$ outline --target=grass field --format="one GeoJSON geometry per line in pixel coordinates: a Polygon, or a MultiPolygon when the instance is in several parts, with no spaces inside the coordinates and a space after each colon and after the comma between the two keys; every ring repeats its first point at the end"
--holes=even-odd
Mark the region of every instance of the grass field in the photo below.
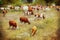
{"type": "Polygon", "coordinates": [[[5,34],[4,36],[5,36],[5,38],[6,40],[52,40],[55,39],[54,37],[57,37],[56,32],[58,30],[58,19],[59,19],[59,12],[56,11],[55,9],[51,9],[51,10],[44,12],[42,10],[37,12],[35,11],[35,13],[41,13],[41,12],[44,13],[46,18],[45,19],[40,19],[39,21],[38,19],[34,20],[34,15],[31,15],[31,16],[26,16],[26,17],[28,17],[31,23],[30,25],[26,23],[26,24],[22,23],[19,21],[19,18],[20,16],[24,16],[22,11],[8,11],[8,12],[5,17],[2,17],[2,14],[0,13],[0,15],[1,17],[0,18],[1,18],[2,22],[1,24],[2,24],[2,28],[4,31],[3,34],[5,34]],[[16,29],[16,30],[11,30],[11,29],[9,29],[9,23],[8,23],[10,19],[12,19],[16,21],[19,28],[19,29],[16,29]],[[37,31],[36,34],[34,36],[31,36],[31,29],[33,26],[37,26],[37,31]],[[53,37],[53,38],[52,38],[53,37]]]}

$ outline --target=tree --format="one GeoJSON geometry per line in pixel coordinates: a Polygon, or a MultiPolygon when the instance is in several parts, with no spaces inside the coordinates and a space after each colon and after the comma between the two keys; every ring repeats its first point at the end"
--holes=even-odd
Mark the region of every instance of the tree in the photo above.
{"type": "Polygon", "coordinates": [[[55,1],[56,5],[60,5],[60,0],[57,0],[55,1]]]}
{"type": "Polygon", "coordinates": [[[50,4],[54,3],[55,0],[45,0],[45,1],[47,5],[52,5],[50,4]]]}
{"type": "Polygon", "coordinates": [[[2,5],[6,5],[10,4],[15,5],[21,5],[22,4],[21,0],[1,0],[0,5],[2,1],[2,5]]]}
{"type": "Polygon", "coordinates": [[[2,1],[0,0],[0,8],[2,4],[2,1]]]}
{"type": "Polygon", "coordinates": [[[45,5],[46,4],[45,0],[35,0],[34,4],[38,4],[45,5]]]}
{"type": "Polygon", "coordinates": [[[27,0],[28,3],[32,3],[33,0],[27,0]]]}
{"type": "Polygon", "coordinates": [[[2,0],[0,0],[0,5],[3,4],[2,0]]]}

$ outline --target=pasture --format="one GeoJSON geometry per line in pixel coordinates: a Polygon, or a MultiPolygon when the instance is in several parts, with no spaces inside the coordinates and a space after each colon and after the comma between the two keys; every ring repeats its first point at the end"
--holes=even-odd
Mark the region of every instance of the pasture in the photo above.
{"type": "Polygon", "coordinates": [[[8,11],[8,12],[4,18],[2,15],[2,13],[0,13],[0,17],[2,22],[1,25],[2,23],[2,29],[4,30],[3,34],[5,34],[5,39],[8,40],[51,40],[56,39],[53,37],[57,37],[56,32],[58,29],[58,22],[59,16],[59,12],[57,11],[53,8],[50,10],[45,11],[47,12],[43,12],[43,10],[38,11],[34,11],[34,13],[44,13],[46,18],[44,19],[36,19],[38,18],[35,19],[34,15],[28,16],[24,15],[23,11],[17,11],[11,10],[13,11],[8,11]],[[8,23],[10,19],[12,19],[16,21],[18,26],[18,29],[15,30],[9,29],[9,23],[8,23]],[[19,19],[21,16],[26,16],[29,20],[31,24],[25,23],[21,23],[19,19]],[[35,35],[33,36],[31,36],[31,29],[34,25],[35,26],[37,27],[37,31],[35,35]]]}

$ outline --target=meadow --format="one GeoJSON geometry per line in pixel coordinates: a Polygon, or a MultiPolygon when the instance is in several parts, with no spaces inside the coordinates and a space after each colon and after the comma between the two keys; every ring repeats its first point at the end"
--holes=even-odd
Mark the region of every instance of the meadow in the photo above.
{"type": "Polygon", "coordinates": [[[31,22],[31,24],[23,23],[21,23],[19,19],[21,16],[26,16],[24,15],[23,11],[16,11],[14,10],[10,11],[12,10],[8,11],[8,12],[4,18],[2,15],[2,13],[0,13],[0,17],[2,22],[1,21],[2,26],[2,30],[4,30],[3,35],[4,33],[5,39],[6,40],[51,40],[55,39],[56,36],[57,38],[57,34],[56,33],[58,29],[58,21],[59,23],[58,19],[60,18],[59,16],[59,12],[57,11],[55,10],[57,9],[52,8],[51,9],[46,11],[47,12],[43,12],[43,10],[38,11],[34,11],[34,13],[44,13],[45,15],[45,19],[39,19],[38,21],[37,17],[35,20],[34,17],[35,19],[34,15],[28,16],[25,17],[28,17],[30,22],[31,22]],[[12,19],[16,21],[18,26],[18,29],[15,30],[9,29],[9,20],[12,19]],[[35,26],[37,27],[37,31],[35,35],[33,37],[31,34],[31,29],[34,25],[35,26]]]}

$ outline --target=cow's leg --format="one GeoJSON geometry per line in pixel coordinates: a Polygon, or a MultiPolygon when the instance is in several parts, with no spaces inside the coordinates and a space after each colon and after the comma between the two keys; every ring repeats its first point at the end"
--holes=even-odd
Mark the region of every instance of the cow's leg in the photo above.
{"type": "Polygon", "coordinates": [[[26,11],[25,10],[24,15],[27,15],[28,12],[26,11]]]}
{"type": "Polygon", "coordinates": [[[33,15],[33,12],[30,13],[33,15]]]}
{"type": "Polygon", "coordinates": [[[20,22],[21,23],[23,23],[22,19],[20,22]]]}
{"type": "Polygon", "coordinates": [[[30,15],[30,12],[28,11],[27,15],[30,15]]]}
{"type": "Polygon", "coordinates": [[[32,30],[32,36],[34,36],[35,35],[37,30],[32,30]]]}
{"type": "Polygon", "coordinates": [[[18,25],[16,28],[19,29],[18,25]]]}
{"type": "Polygon", "coordinates": [[[43,19],[45,19],[45,16],[43,14],[43,19]]]}
{"type": "Polygon", "coordinates": [[[12,29],[12,25],[9,25],[9,29],[12,29]]]}
{"type": "Polygon", "coordinates": [[[17,28],[17,24],[15,24],[14,26],[13,24],[13,29],[16,29],[17,28]]]}

